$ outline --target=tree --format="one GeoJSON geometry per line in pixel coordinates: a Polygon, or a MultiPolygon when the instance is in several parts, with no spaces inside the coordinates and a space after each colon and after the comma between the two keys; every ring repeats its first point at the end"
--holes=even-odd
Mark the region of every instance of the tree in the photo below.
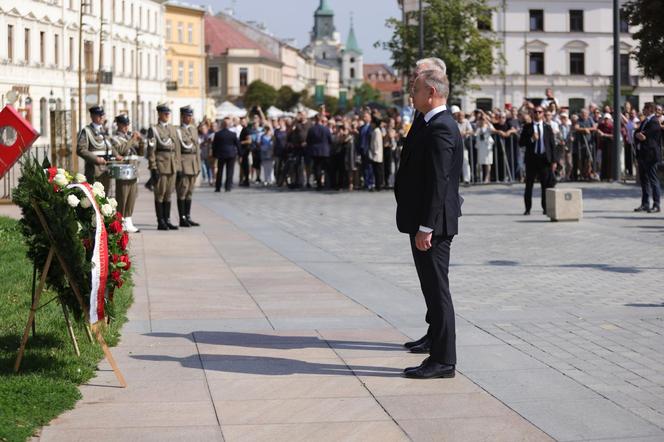
{"type": "Polygon", "coordinates": [[[260,80],[256,80],[249,84],[244,95],[244,103],[245,107],[249,108],[257,105],[262,107],[263,109],[267,109],[274,104],[277,97],[277,92],[275,88],[268,84],[260,80]]]}
{"type": "Polygon", "coordinates": [[[280,109],[288,111],[297,105],[301,98],[301,94],[294,91],[291,87],[287,86],[282,86],[277,92],[276,101],[275,106],[280,109]]]}
{"type": "Polygon", "coordinates": [[[328,112],[332,115],[336,115],[339,110],[339,100],[337,97],[326,95],[324,98],[325,107],[327,112],[328,112]]]}
{"type": "Polygon", "coordinates": [[[647,78],[653,78],[658,77],[664,80],[664,28],[661,23],[664,23],[664,11],[661,0],[631,0],[624,5],[621,11],[622,16],[631,26],[640,26],[639,30],[632,35],[633,39],[638,42],[637,48],[634,52],[634,57],[637,61],[639,67],[647,78]]]}
{"type": "MultiPolygon", "coordinates": [[[[494,65],[497,61],[493,51],[501,45],[493,32],[478,30],[478,22],[487,28],[487,19],[495,8],[488,6],[486,0],[427,0],[428,5],[424,11],[424,57],[438,57],[446,62],[448,79],[455,95],[468,88],[471,79],[492,74],[494,65]]],[[[406,14],[406,22],[393,18],[388,19],[386,25],[394,30],[390,41],[375,43],[391,52],[394,68],[409,74],[419,58],[419,11],[413,11],[406,14]]]]}
{"type": "Polygon", "coordinates": [[[353,99],[356,104],[355,100],[359,100],[359,105],[362,106],[370,102],[382,102],[381,95],[380,91],[374,88],[368,83],[364,83],[355,89],[353,99]],[[359,96],[361,98],[354,98],[359,96]]]}

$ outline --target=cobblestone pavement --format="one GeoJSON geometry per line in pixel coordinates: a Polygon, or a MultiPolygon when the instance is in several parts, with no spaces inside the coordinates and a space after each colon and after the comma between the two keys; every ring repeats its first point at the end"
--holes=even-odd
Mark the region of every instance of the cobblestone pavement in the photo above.
{"type": "MultiPolygon", "coordinates": [[[[641,193],[635,185],[595,184],[566,187],[582,187],[584,195],[584,219],[577,223],[552,223],[535,209],[531,217],[523,217],[522,185],[463,188],[465,201],[460,235],[455,238],[452,249],[451,285],[458,318],[460,371],[550,435],[559,440],[617,439],[664,440],[664,216],[632,213],[641,193]]],[[[228,219],[255,238],[414,338],[422,334],[424,308],[406,237],[395,230],[394,217],[395,200],[391,192],[374,193],[294,192],[266,189],[243,189],[220,195],[201,188],[196,201],[228,219]]],[[[536,190],[535,205],[540,200],[536,190]]]]}

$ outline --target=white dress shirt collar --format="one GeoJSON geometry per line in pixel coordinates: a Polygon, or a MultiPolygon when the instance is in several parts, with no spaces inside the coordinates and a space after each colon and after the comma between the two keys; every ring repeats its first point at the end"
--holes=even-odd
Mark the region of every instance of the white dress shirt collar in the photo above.
{"type": "Polygon", "coordinates": [[[424,122],[428,124],[431,119],[436,115],[441,112],[447,109],[446,105],[441,105],[431,110],[424,115],[424,122]]]}
{"type": "Polygon", "coordinates": [[[92,123],[92,126],[95,131],[99,133],[102,132],[102,125],[94,123],[92,123]]]}

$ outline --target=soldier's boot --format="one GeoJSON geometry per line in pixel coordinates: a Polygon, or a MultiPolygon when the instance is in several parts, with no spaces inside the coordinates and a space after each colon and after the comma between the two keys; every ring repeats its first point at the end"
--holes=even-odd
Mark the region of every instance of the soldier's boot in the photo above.
{"type": "Polygon", "coordinates": [[[165,222],[164,215],[164,211],[163,204],[165,203],[155,201],[155,210],[157,218],[158,224],[158,230],[169,230],[169,229],[165,222]]]}
{"type": "Polygon", "coordinates": [[[182,227],[187,227],[187,228],[191,226],[187,219],[186,215],[185,206],[185,200],[182,200],[178,199],[177,201],[179,220],[179,226],[182,227]]]}
{"type": "Polygon", "coordinates": [[[178,230],[178,227],[172,224],[171,224],[170,220],[171,206],[171,202],[166,200],[163,204],[164,210],[164,219],[167,226],[169,230],[178,230]]]}
{"type": "Polygon", "coordinates": [[[192,200],[189,199],[184,201],[185,207],[186,219],[188,222],[190,226],[200,226],[200,224],[192,220],[191,215],[191,210],[192,200]]]}

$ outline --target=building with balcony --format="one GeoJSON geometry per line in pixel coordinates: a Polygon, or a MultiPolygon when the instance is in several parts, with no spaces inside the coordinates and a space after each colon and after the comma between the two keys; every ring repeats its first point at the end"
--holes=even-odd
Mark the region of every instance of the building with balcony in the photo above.
{"type": "Polygon", "coordinates": [[[165,10],[165,25],[164,29],[166,64],[165,71],[167,100],[173,109],[172,119],[175,124],[179,124],[179,107],[190,105],[194,110],[194,119],[199,122],[205,115],[206,92],[205,85],[206,66],[204,21],[205,9],[201,7],[187,4],[174,0],[168,0],[163,3],[165,10]]]}
{"type": "MultiPolygon", "coordinates": [[[[612,82],[613,68],[613,37],[612,0],[602,0],[545,2],[534,0],[489,0],[496,9],[492,15],[490,28],[486,32],[495,32],[502,45],[496,55],[502,54],[505,60],[504,65],[496,65],[493,75],[473,81],[478,89],[468,91],[460,97],[463,109],[501,107],[508,104],[520,105],[525,98],[537,102],[545,97],[545,89],[551,87],[561,106],[568,106],[573,112],[592,103],[600,104],[606,99],[612,82]]],[[[621,24],[620,46],[621,96],[639,107],[646,101],[664,102],[664,85],[656,81],[644,78],[630,54],[637,46],[626,23],[621,24]]],[[[398,0],[405,12],[417,10],[418,3],[412,0],[398,0]]]]}
{"type": "Polygon", "coordinates": [[[91,0],[83,11],[82,45],[79,49],[80,2],[73,0],[3,0],[0,7],[0,105],[6,105],[6,92],[13,90],[19,94],[19,99],[15,104],[42,135],[37,143],[48,143],[49,129],[49,109],[79,109],[79,54],[81,59],[83,125],[88,123],[87,107],[98,102],[104,106],[109,118],[120,112],[127,112],[135,124],[144,127],[156,118],[150,111],[165,94],[165,85],[163,79],[163,6],[150,0],[91,0]]]}

